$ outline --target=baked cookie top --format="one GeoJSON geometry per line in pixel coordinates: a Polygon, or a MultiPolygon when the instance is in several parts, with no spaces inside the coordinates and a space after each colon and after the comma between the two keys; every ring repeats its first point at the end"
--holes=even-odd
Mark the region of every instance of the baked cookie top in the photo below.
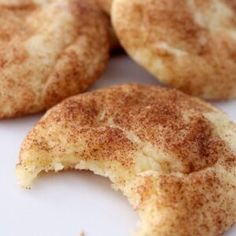
{"type": "Polygon", "coordinates": [[[95,5],[92,0],[83,1],[79,0],[10,0],[0,0],[0,118],[20,116],[41,111],[46,109],[57,103],[66,97],[76,94],[87,89],[89,85],[96,81],[104,69],[108,59],[109,49],[109,42],[107,26],[107,20],[103,14],[95,5]]]}
{"type": "Polygon", "coordinates": [[[225,114],[207,103],[174,90],[151,86],[130,84],[117,86],[79,95],[68,99],[50,110],[46,114],[27,136],[21,148],[20,161],[17,167],[17,176],[22,186],[29,187],[38,174],[45,171],[59,171],[65,169],[90,170],[97,174],[107,177],[112,181],[115,188],[121,190],[139,214],[141,219],[137,235],[147,236],[155,235],[198,236],[219,235],[229,228],[236,220],[236,127],[225,114]]]}
{"type": "Polygon", "coordinates": [[[190,94],[209,99],[227,99],[236,97],[236,0],[157,0],[132,0],[128,1],[124,0],[114,0],[112,10],[112,17],[113,25],[120,40],[122,45],[133,58],[164,83],[190,94]]]}

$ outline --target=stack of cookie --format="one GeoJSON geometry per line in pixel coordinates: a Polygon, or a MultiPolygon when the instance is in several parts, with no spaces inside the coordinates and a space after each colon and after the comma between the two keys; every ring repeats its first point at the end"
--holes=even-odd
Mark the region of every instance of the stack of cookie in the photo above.
{"type": "Polygon", "coordinates": [[[222,112],[199,98],[218,100],[236,98],[236,0],[75,0],[0,0],[0,118],[9,118],[32,114],[48,110],[36,126],[30,131],[22,145],[17,170],[17,176],[21,185],[27,189],[41,172],[58,171],[69,169],[88,170],[109,178],[114,184],[115,188],[121,190],[139,214],[141,220],[136,235],[149,236],[165,236],[169,235],[184,236],[216,236],[223,233],[236,222],[236,125],[222,112]],[[92,92],[84,93],[103,73],[109,60],[110,51],[121,46],[130,57],[170,88],[132,84],[121,85],[92,92]]]}

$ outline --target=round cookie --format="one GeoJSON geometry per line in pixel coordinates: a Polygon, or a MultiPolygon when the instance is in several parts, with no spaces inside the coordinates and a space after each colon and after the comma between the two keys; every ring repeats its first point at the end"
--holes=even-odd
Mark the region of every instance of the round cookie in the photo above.
{"type": "Polygon", "coordinates": [[[236,5],[235,0],[161,0],[157,1],[153,0],[114,0],[112,7],[112,19],[115,30],[122,45],[132,57],[136,61],[164,83],[171,86],[179,89],[187,93],[209,99],[227,99],[236,97],[236,5]]]}
{"type": "Polygon", "coordinates": [[[0,118],[14,117],[39,112],[48,108],[69,96],[85,91],[91,84],[97,80],[105,68],[109,57],[109,39],[107,27],[107,21],[104,15],[94,4],[93,0],[81,1],[83,0],[53,0],[0,0],[0,118]]]}
{"type": "Polygon", "coordinates": [[[220,235],[236,222],[236,127],[223,112],[200,100],[184,94],[179,91],[150,86],[134,85],[122,85],[83,94],[67,99],[49,111],[27,136],[21,148],[20,162],[17,166],[17,176],[22,186],[30,187],[33,181],[41,172],[56,171],[67,169],[90,170],[99,175],[107,177],[113,182],[113,187],[122,191],[139,214],[141,221],[136,235],[143,236],[165,235],[186,236],[205,236],[220,235]]]}

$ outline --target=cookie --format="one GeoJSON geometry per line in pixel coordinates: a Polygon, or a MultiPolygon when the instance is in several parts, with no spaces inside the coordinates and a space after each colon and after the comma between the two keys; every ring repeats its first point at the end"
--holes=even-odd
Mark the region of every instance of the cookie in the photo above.
{"type": "Polygon", "coordinates": [[[83,1],[79,0],[51,1],[42,0],[38,1],[34,0],[13,0],[15,1],[0,0],[0,118],[14,117],[39,112],[47,109],[67,97],[84,91],[94,82],[98,79],[105,68],[107,64],[109,52],[109,38],[107,28],[107,20],[101,11],[94,4],[92,0],[83,1]]]}
{"type": "Polygon", "coordinates": [[[216,100],[236,98],[236,5],[234,0],[207,0],[203,1],[199,0],[161,0],[157,1],[151,0],[132,0],[128,1],[124,0],[114,0],[112,7],[112,19],[114,28],[122,45],[134,60],[145,68],[163,83],[181,90],[192,95],[199,96],[208,99],[216,99],[216,100]]]}
{"type": "Polygon", "coordinates": [[[136,235],[149,236],[159,235],[194,236],[202,235],[207,236],[220,235],[236,222],[236,127],[225,114],[207,103],[174,90],[151,86],[130,84],[132,85],[121,85],[75,96],[64,101],[50,110],[46,114],[27,136],[21,148],[20,161],[17,167],[17,176],[22,186],[30,187],[33,181],[41,172],[58,171],[70,169],[83,170],[89,170],[95,173],[109,178],[113,183],[113,187],[120,190],[126,197],[139,214],[140,222],[136,235]]]}

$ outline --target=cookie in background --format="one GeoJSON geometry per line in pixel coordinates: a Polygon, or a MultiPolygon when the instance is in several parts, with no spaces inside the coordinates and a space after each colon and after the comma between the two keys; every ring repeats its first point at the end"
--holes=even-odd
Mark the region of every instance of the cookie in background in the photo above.
{"type": "Polygon", "coordinates": [[[107,20],[101,10],[95,7],[92,0],[81,1],[75,0],[57,1],[38,1],[30,0],[26,1],[16,0],[12,1],[0,0],[0,118],[16,117],[43,111],[54,105],[69,96],[83,92],[98,79],[106,67],[109,56],[109,42],[107,20]]]}
{"type": "Polygon", "coordinates": [[[113,26],[120,42],[123,47],[133,59],[141,65],[163,83],[181,90],[189,94],[201,97],[207,99],[221,100],[226,99],[236,98],[236,7],[235,0],[207,0],[203,1],[193,0],[189,1],[183,0],[162,0],[158,1],[148,0],[114,0],[112,6],[112,18],[113,26]]]}

